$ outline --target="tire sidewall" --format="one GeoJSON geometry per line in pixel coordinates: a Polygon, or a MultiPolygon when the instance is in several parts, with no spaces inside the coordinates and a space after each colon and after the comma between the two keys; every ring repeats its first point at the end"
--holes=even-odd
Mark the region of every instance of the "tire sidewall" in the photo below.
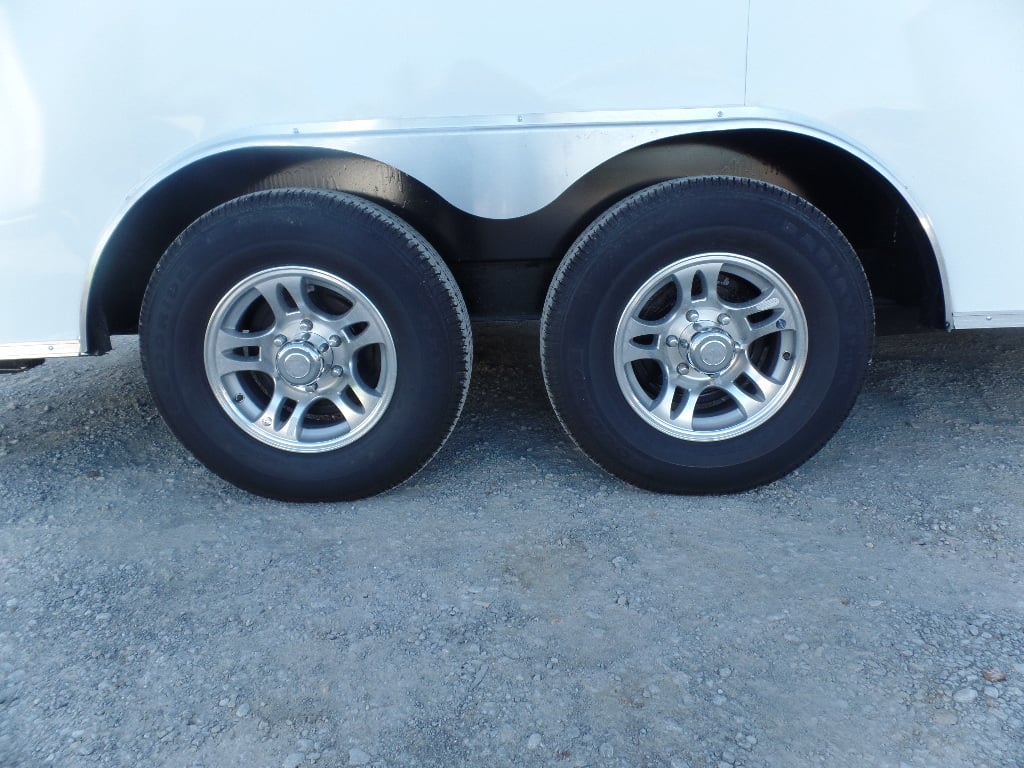
{"type": "Polygon", "coordinates": [[[669,183],[635,195],[597,221],[578,241],[570,255],[571,287],[562,299],[557,336],[572,343],[550,344],[547,353],[557,356],[563,393],[576,393],[576,397],[559,397],[558,412],[583,449],[600,464],[646,487],[661,487],[674,472],[689,473],[688,484],[710,487],[744,476],[755,485],[778,473],[778,466],[797,466],[828,439],[849,410],[859,390],[870,349],[870,313],[863,272],[841,234],[823,214],[789,193],[769,185],[669,183]],[[706,442],[688,441],[661,432],[642,419],[629,404],[618,383],[614,366],[614,342],[618,321],[634,293],[657,271],[681,259],[707,253],[729,253],[751,257],[776,271],[788,284],[800,301],[808,326],[807,359],[799,382],[777,413],[753,430],[731,438],[706,442]]]}
{"type": "Polygon", "coordinates": [[[195,223],[168,251],[149,290],[162,298],[144,311],[143,330],[147,371],[158,404],[175,434],[204,463],[226,479],[263,495],[301,500],[366,496],[400,483],[427,462],[447,434],[459,410],[464,387],[463,340],[454,338],[447,320],[453,309],[451,295],[429,288],[433,269],[382,209],[367,213],[367,203],[345,207],[316,206],[304,196],[256,193],[266,199],[234,201],[239,215],[216,211],[195,223]],[[326,452],[300,454],[269,446],[248,435],[234,423],[217,400],[205,374],[204,343],[208,322],[220,300],[240,281],[262,270],[282,266],[317,269],[340,277],[359,289],[379,309],[395,344],[396,376],[392,398],[378,421],[354,442],[326,452]]]}

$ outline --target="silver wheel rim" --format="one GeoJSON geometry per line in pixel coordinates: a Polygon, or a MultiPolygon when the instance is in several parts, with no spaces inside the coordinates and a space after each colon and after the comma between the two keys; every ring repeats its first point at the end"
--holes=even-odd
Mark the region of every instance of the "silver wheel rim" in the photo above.
{"type": "Polygon", "coordinates": [[[652,276],[635,292],[619,318],[614,341],[614,362],[618,385],[632,409],[659,432],[691,441],[707,442],[727,439],[750,432],[770,419],[789,399],[802,375],[807,355],[808,330],[804,312],[793,290],[777,272],[755,259],[731,253],[706,253],[677,260],[652,276]]]}
{"type": "Polygon", "coordinates": [[[234,423],[260,442],[289,452],[310,453],[329,451],[360,439],[378,422],[390,403],[396,381],[396,350],[389,328],[377,307],[358,288],[330,273],[305,267],[287,266],[261,271],[242,280],[225,295],[214,310],[205,333],[204,356],[207,379],[220,406],[234,423]]]}

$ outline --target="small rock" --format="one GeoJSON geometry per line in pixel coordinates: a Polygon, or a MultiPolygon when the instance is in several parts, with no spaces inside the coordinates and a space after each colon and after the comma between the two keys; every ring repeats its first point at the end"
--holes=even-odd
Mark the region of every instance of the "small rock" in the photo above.
{"type": "Polygon", "coordinates": [[[989,682],[1001,682],[1006,680],[1006,675],[1004,672],[996,670],[987,670],[982,673],[984,679],[989,682]]]}
{"type": "Polygon", "coordinates": [[[998,688],[994,686],[985,686],[984,691],[985,695],[990,698],[997,698],[1000,696],[1000,692],[998,688]]]}
{"type": "Polygon", "coordinates": [[[955,713],[947,710],[943,710],[938,712],[934,715],[934,719],[937,724],[944,726],[953,726],[957,724],[958,719],[955,713]]]}
{"type": "Polygon", "coordinates": [[[718,671],[719,676],[723,678],[727,678],[731,676],[732,672],[731,668],[725,667],[721,667],[718,671]]]}
{"type": "Polygon", "coordinates": [[[240,718],[246,717],[250,712],[250,705],[247,703],[243,703],[235,710],[235,715],[240,718]]]}
{"type": "Polygon", "coordinates": [[[965,704],[973,701],[978,697],[978,692],[972,688],[964,688],[957,691],[953,694],[953,699],[958,703],[965,704]]]}
{"type": "Polygon", "coordinates": [[[285,759],[282,765],[282,768],[299,768],[305,760],[305,756],[303,754],[295,752],[288,755],[285,759]]]}
{"type": "Polygon", "coordinates": [[[868,601],[868,606],[874,608],[879,607],[883,605],[883,601],[875,599],[868,601]]]}
{"type": "Polygon", "coordinates": [[[372,760],[371,756],[361,749],[355,748],[349,750],[349,766],[360,766],[369,764],[372,760]]]}
{"type": "Polygon", "coordinates": [[[534,733],[529,736],[527,743],[527,749],[534,750],[541,746],[542,740],[542,736],[538,733],[534,733]]]}
{"type": "Polygon", "coordinates": [[[599,750],[601,756],[607,759],[611,759],[614,755],[614,750],[613,746],[609,743],[605,742],[600,745],[599,750]]]}

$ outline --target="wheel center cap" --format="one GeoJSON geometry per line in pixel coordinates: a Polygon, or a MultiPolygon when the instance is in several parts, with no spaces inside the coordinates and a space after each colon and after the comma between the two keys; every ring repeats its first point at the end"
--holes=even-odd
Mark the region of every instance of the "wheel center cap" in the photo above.
{"type": "Polygon", "coordinates": [[[302,342],[294,342],[284,346],[278,354],[276,360],[277,371],[286,382],[294,386],[304,386],[316,381],[323,371],[323,360],[314,347],[302,342]]]}
{"type": "Polygon", "coordinates": [[[735,355],[733,339],[726,333],[718,330],[713,330],[698,334],[691,342],[688,356],[692,366],[701,371],[708,374],[718,373],[729,367],[733,360],[735,355]]]}

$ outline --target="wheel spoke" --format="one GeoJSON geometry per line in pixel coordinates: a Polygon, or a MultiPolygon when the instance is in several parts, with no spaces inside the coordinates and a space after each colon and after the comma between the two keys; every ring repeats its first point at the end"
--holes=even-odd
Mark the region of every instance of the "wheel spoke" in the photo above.
{"type": "Polygon", "coordinates": [[[375,325],[375,317],[369,310],[360,304],[356,303],[346,312],[336,319],[336,324],[351,336],[349,329],[357,325],[364,324],[375,325]]]}
{"type": "Polygon", "coordinates": [[[380,400],[382,395],[368,386],[357,376],[353,376],[346,389],[354,394],[358,404],[354,403],[344,390],[338,394],[332,401],[339,409],[352,430],[356,427],[373,411],[374,407],[380,400]]]}
{"type": "Polygon", "coordinates": [[[284,396],[280,389],[276,389],[270,401],[254,423],[260,430],[272,435],[277,438],[288,440],[296,443],[301,442],[305,417],[311,405],[317,398],[313,396],[307,396],[296,399],[284,396]],[[287,415],[283,415],[284,406],[289,400],[295,405],[287,415]]]}
{"type": "Polygon", "coordinates": [[[774,309],[780,305],[781,301],[774,287],[769,286],[754,299],[746,302],[737,303],[729,302],[722,302],[723,305],[735,313],[749,316],[766,310],[770,310],[774,309]]]}
{"type": "Polygon", "coordinates": [[[242,372],[253,371],[273,375],[273,354],[270,350],[269,341],[273,336],[273,329],[254,333],[225,328],[217,329],[215,341],[216,349],[216,370],[219,377],[242,372]],[[253,348],[258,348],[258,356],[240,354],[237,350],[253,348]]]}
{"type": "Polygon", "coordinates": [[[658,342],[647,345],[641,345],[631,340],[622,351],[622,362],[627,365],[638,360],[649,359],[660,360],[662,348],[658,342]]]}
{"type": "Polygon", "coordinates": [[[742,334],[742,338],[745,343],[749,345],[756,340],[776,333],[780,333],[780,329],[776,326],[776,317],[771,318],[755,324],[746,323],[747,327],[746,332],[742,334]]]}
{"type": "Polygon", "coordinates": [[[282,325],[290,315],[298,314],[299,310],[291,306],[285,299],[286,290],[281,280],[262,282],[254,286],[270,307],[273,314],[276,326],[282,325]]]}
{"type": "Polygon", "coordinates": [[[675,397],[678,386],[673,383],[668,383],[662,390],[658,397],[655,399],[650,408],[652,414],[656,417],[665,421],[671,421],[671,410],[672,404],[675,397]]]}
{"type": "Polygon", "coordinates": [[[751,381],[760,393],[759,400],[766,401],[772,398],[781,388],[782,384],[769,377],[750,364],[744,371],[746,378],[751,381]]]}
{"type": "Polygon", "coordinates": [[[222,377],[234,374],[250,372],[261,373],[270,376],[274,376],[274,367],[272,363],[265,361],[262,356],[246,357],[229,353],[219,357],[217,361],[217,374],[222,377]]]}
{"type": "Polygon", "coordinates": [[[679,427],[689,430],[693,429],[693,423],[696,406],[704,387],[690,389],[686,394],[686,399],[681,410],[673,420],[679,427]]]}
{"type": "Polygon", "coordinates": [[[369,346],[384,344],[386,343],[386,339],[380,328],[371,320],[369,326],[360,332],[349,338],[350,350],[354,352],[369,346]]]}
{"type": "Polygon", "coordinates": [[[304,317],[314,317],[325,319],[325,313],[311,304],[309,300],[309,292],[310,284],[304,276],[287,276],[278,279],[277,283],[291,298],[296,307],[296,311],[304,317]]]}
{"type": "Polygon", "coordinates": [[[749,418],[759,411],[764,405],[764,401],[757,398],[751,395],[741,388],[733,381],[719,388],[729,395],[734,401],[745,418],[749,418]]]}
{"type": "Polygon", "coordinates": [[[240,348],[258,346],[273,337],[274,333],[272,329],[253,333],[230,328],[219,328],[216,333],[216,348],[218,352],[227,353],[240,348]]]}
{"type": "Polygon", "coordinates": [[[693,422],[697,403],[702,393],[708,387],[708,383],[685,381],[685,386],[677,382],[669,383],[652,403],[649,408],[651,414],[678,427],[689,430],[693,428],[693,422]],[[676,397],[681,391],[683,403],[673,411],[672,404],[676,397]]]}
{"type": "Polygon", "coordinates": [[[349,388],[356,396],[359,401],[364,412],[369,412],[373,407],[381,398],[381,394],[374,389],[368,386],[358,375],[354,375],[349,384],[349,388]]]}
{"type": "Polygon", "coordinates": [[[278,387],[276,388],[269,402],[265,407],[261,414],[257,417],[254,423],[258,429],[267,433],[276,435],[280,418],[280,414],[285,402],[285,398],[278,387]]]}
{"type": "Polygon", "coordinates": [[[297,442],[301,442],[304,428],[305,417],[315,398],[304,398],[297,401],[294,408],[288,416],[282,426],[277,432],[283,438],[297,442]]]}
{"type": "Polygon", "coordinates": [[[712,261],[684,268],[672,273],[680,296],[680,307],[686,307],[706,303],[718,305],[722,302],[718,297],[717,286],[723,263],[718,261],[712,261]],[[702,289],[698,294],[693,294],[693,287],[694,279],[699,275],[701,279],[702,289]]]}
{"type": "Polygon", "coordinates": [[[667,332],[674,316],[674,309],[669,317],[655,322],[643,320],[634,316],[627,319],[624,337],[625,343],[620,351],[622,362],[627,365],[637,360],[648,359],[660,360],[664,352],[664,336],[667,332]],[[635,339],[654,336],[654,341],[647,343],[638,343],[635,339]]]}
{"type": "Polygon", "coordinates": [[[634,316],[629,318],[626,323],[624,339],[632,340],[639,337],[648,336],[660,336],[666,332],[671,322],[672,314],[671,312],[668,318],[655,321],[647,321],[634,316]]]}

